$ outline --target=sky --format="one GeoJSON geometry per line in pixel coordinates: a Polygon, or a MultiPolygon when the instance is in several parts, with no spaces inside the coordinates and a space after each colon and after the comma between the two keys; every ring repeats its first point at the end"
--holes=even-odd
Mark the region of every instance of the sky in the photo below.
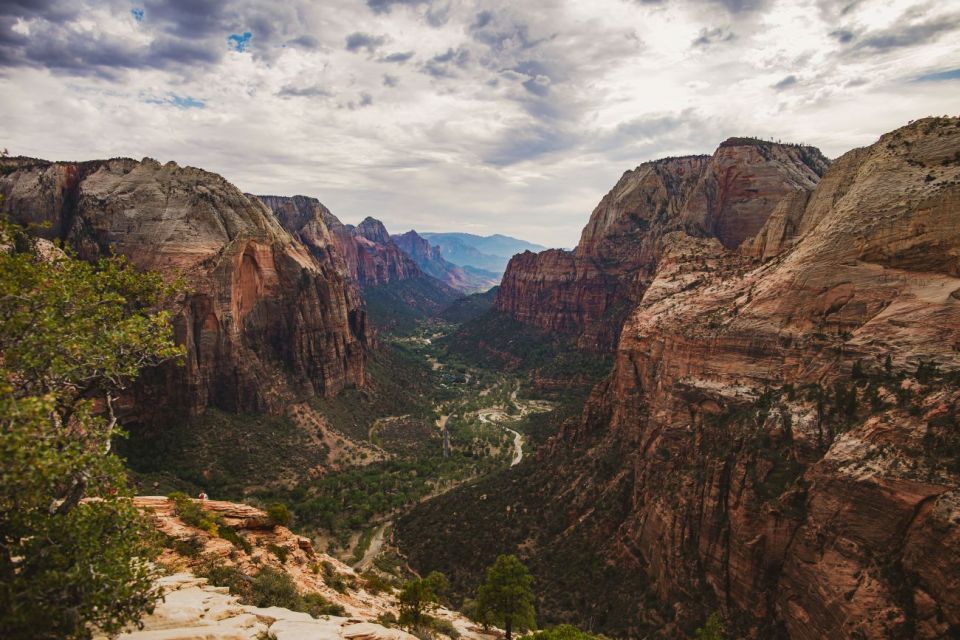
{"type": "Polygon", "coordinates": [[[124,156],[176,162],[218,172],[247,193],[316,196],[346,223],[371,215],[384,221],[390,231],[462,231],[481,234],[502,233],[552,246],[573,247],[593,208],[626,170],[662,156],[712,152],[728,136],[745,135],[817,145],[830,158],[875,141],[883,133],[926,115],[956,114],[960,101],[960,2],[903,0],[474,0],[247,1],[243,0],[0,0],[0,145],[13,153],[59,161],[124,156]]]}

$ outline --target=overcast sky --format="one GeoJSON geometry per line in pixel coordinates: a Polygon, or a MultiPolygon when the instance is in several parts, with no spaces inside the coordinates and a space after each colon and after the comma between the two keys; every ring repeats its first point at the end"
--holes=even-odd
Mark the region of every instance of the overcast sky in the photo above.
{"type": "Polygon", "coordinates": [[[866,0],[610,0],[530,1],[363,0],[335,2],[227,0],[0,0],[0,144],[14,154],[74,160],[119,156],[172,160],[218,172],[247,192],[316,196],[348,223],[373,214],[392,230],[500,232],[555,246],[573,246],[593,207],[626,169],[661,156],[709,152],[730,135],[749,135],[815,144],[832,158],[922,115],[956,113],[960,102],[960,4],[954,1],[866,0]]]}

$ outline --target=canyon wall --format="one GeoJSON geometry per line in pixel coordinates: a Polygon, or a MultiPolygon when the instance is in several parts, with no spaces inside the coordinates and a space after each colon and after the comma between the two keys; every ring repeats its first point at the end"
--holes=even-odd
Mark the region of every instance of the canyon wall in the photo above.
{"type": "Polygon", "coordinates": [[[958,412],[960,401],[960,119],[926,119],[886,135],[868,149],[851,151],[833,165],[815,191],[784,204],[784,217],[768,219],[745,255],[731,251],[742,232],[708,239],[677,233],[666,236],[656,275],[623,327],[612,375],[595,393],[579,426],[567,430],[554,446],[588,442],[589,456],[620,455],[619,473],[582,492],[574,511],[602,521],[594,509],[598,493],[627,491],[630,507],[615,522],[615,536],[602,544],[605,559],[644,574],[657,599],[703,616],[713,607],[740,624],[742,633],[782,633],[791,638],[940,638],[960,632],[960,491],[958,412]]]}
{"type": "MultiPolygon", "coordinates": [[[[245,195],[220,176],[194,168],[143,160],[118,159],[78,163],[56,163],[22,158],[4,159],[0,187],[3,211],[18,223],[33,225],[36,234],[65,242],[86,260],[113,254],[123,255],[138,268],[158,271],[170,278],[183,276],[187,291],[174,303],[176,341],[188,347],[185,367],[170,365],[146,375],[134,418],[148,420],[159,410],[184,410],[195,416],[211,406],[228,411],[281,411],[290,398],[314,394],[333,395],[345,386],[364,384],[365,319],[356,296],[351,293],[344,276],[344,260],[332,250],[318,252],[293,239],[260,201],[245,195]]],[[[310,231],[321,239],[330,234],[318,225],[310,231]]]]}
{"type": "MultiPolygon", "coordinates": [[[[960,636],[960,228],[960,118],[927,118],[885,135],[869,148],[853,150],[833,163],[813,190],[801,184],[776,200],[757,187],[764,206],[735,202],[748,221],[733,224],[727,214],[698,219],[683,202],[661,214],[681,222],[652,242],[649,230],[607,250],[635,266],[640,255],[656,256],[643,270],[636,304],[627,296],[605,300],[589,282],[581,255],[631,225],[608,207],[645,184],[669,192],[657,169],[678,177],[675,160],[627,173],[591,220],[578,251],[517,256],[510,272],[536,275],[526,283],[550,292],[529,322],[574,333],[598,315],[575,314],[585,300],[627,305],[612,372],[592,393],[581,418],[563,421],[558,434],[518,468],[426,503],[396,523],[399,543],[417,569],[448,571],[458,592],[469,595],[481,570],[500,553],[518,553],[531,568],[538,586],[540,612],[548,621],[577,623],[613,636],[685,638],[717,611],[730,638],[944,638],[960,636]],[[553,307],[557,290],[571,293],[553,307]],[[506,523],[489,534],[491,520],[506,523]]],[[[588,273],[597,282],[620,266],[612,264],[588,273]]],[[[711,187],[690,191],[722,201],[711,187]]],[[[686,168],[714,161],[685,159],[686,168]]]]}
{"type": "Polygon", "coordinates": [[[627,313],[639,302],[654,273],[666,235],[679,229],[697,237],[713,237],[732,249],[758,233],[771,215],[785,202],[813,190],[829,163],[816,148],[739,138],[725,141],[712,156],[692,156],[652,161],[625,173],[594,210],[574,252],[553,249],[536,254],[528,252],[513,257],[504,276],[494,307],[519,321],[549,331],[575,336],[580,349],[612,351],[627,313]]]}

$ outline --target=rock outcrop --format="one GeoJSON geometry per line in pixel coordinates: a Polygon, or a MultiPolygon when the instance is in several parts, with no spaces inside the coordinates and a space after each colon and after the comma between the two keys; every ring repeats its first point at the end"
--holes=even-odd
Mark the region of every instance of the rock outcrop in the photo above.
{"type": "Polygon", "coordinates": [[[286,197],[274,196],[259,196],[260,200],[272,210],[285,229],[301,241],[317,256],[343,256],[343,261],[337,265],[344,269],[355,298],[364,300],[372,323],[380,328],[412,325],[419,319],[437,314],[451,302],[460,296],[462,292],[421,269],[417,262],[400,248],[380,221],[369,217],[356,226],[342,224],[333,214],[316,199],[303,196],[286,197]]]}
{"type": "Polygon", "coordinates": [[[829,162],[813,147],[772,143],[751,139],[729,139],[711,156],[692,156],[652,161],[625,173],[594,210],[575,251],[551,250],[537,254],[526,252],[514,258],[506,270],[495,307],[522,323],[575,336],[581,349],[608,351],[614,347],[624,318],[640,300],[656,270],[665,235],[680,229],[693,236],[718,238],[725,247],[734,248],[756,235],[775,211],[814,189],[829,162]]]}
{"type": "Polygon", "coordinates": [[[183,275],[188,289],[174,304],[176,340],[187,347],[186,367],[168,366],[147,376],[133,420],[149,420],[160,407],[197,414],[212,406],[228,411],[279,411],[291,397],[316,394],[333,395],[345,386],[364,383],[364,319],[344,280],[342,263],[333,253],[311,254],[285,231],[262,203],[246,196],[221,177],[198,169],[144,160],[117,159],[79,163],[52,163],[28,158],[3,159],[0,181],[4,212],[17,222],[34,225],[37,235],[67,242],[85,259],[120,253],[138,268],[156,270],[171,278],[183,275]]]}
{"type": "MultiPolygon", "coordinates": [[[[168,543],[159,561],[175,573],[158,580],[164,597],[152,613],[144,618],[142,629],[128,631],[119,637],[134,640],[191,640],[195,638],[214,638],[222,640],[251,640],[269,635],[280,640],[307,638],[338,640],[415,640],[413,636],[401,630],[380,625],[376,620],[385,614],[398,615],[394,591],[367,590],[364,578],[332,557],[314,550],[310,540],[271,522],[266,513],[248,505],[213,500],[193,501],[233,531],[234,542],[186,523],[178,515],[173,501],[165,497],[140,496],[133,503],[150,516],[168,543]],[[215,586],[195,574],[230,569],[252,581],[263,568],[288,574],[301,595],[319,594],[328,601],[343,608],[342,615],[326,615],[315,618],[308,614],[273,606],[265,608],[245,604],[225,586],[215,586]]],[[[462,636],[471,640],[489,640],[493,637],[456,612],[441,607],[435,614],[452,624],[462,636]]]]}
{"type": "Polygon", "coordinates": [[[283,227],[318,255],[342,256],[342,267],[353,281],[361,287],[373,286],[418,277],[423,274],[413,260],[396,246],[383,224],[378,220],[368,216],[358,226],[345,225],[337,218],[317,199],[305,196],[258,196],[260,200],[272,210],[283,227]]]}
{"type": "Polygon", "coordinates": [[[403,234],[391,236],[393,240],[399,248],[417,264],[423,272],[460,291],[467,294],[485,291],[500,283],[494,274],[489,274],[475,269],[469,270],[451,263],[444,259],[438,246],[431,245],[429,241],[421,236],[416,231],[412,230],[403,234]]]}

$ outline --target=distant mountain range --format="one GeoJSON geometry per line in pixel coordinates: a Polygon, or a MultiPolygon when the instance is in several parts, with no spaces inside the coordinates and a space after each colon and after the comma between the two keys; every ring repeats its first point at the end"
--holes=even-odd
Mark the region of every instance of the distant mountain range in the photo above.
{"type": "Polygon", "coordinates": [[[441,254],[446,261],[465,268],[471,267],[493,273],[499,276],[503,274],[510,259],[514,255],[528,250],[535,252],[544,251],[546,247],[515,238],[499,234],[483,236],[466,233],[455,233],[426,232],[418,234],[440,248],[441,254]]]}

